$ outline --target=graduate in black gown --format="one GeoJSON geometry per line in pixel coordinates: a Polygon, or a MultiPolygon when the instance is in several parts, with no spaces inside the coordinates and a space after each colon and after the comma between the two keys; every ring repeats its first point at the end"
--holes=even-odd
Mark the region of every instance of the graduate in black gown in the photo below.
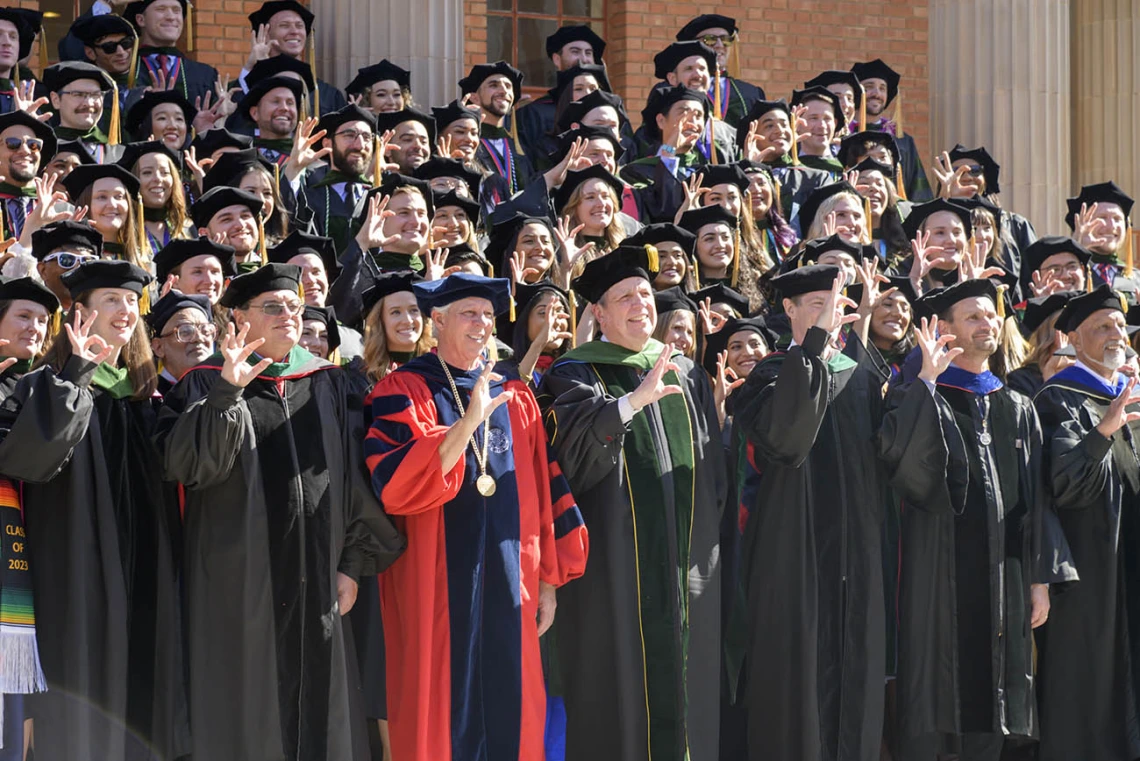
{"type": "Polygon", "coordinates": [[[297,346],[301,330],[300,267],[272,263],[231,281],[221,303],[233,309],[234,318],[219,352],[185,375],[166,397],[158,432],[165,472],[185,488],[185,586],[191,705],[195,758],[273,761],[284,758],[337,761],[360,758],[349,720],[348,661],[340,621],[355,603],[357,579],[394,561],[405,544],[373,497],[364,468],[361,400],[351,392],[346,373],[297,346]]]}
{"type": "Polygon", "coordinates": [[[1049,378],[1035,399],[1045,436],[1045,466],[1050,492],[1081,580],[1056,598],[1039,644],[1041,730],[1040,761],[1081,758],[1086,761],[1130,761],[1140,756],[1140,675],[1136,656],[1140,649],[1140,565],[1136,549],[1140,540],[1140,462],[1137,457],[1137,437],[1140,432],[1140,408],[1135,381],[1118,372],[1127,360],[1128,333],[1120,295],[1105,286],[1070,300],[1058,319],[1058,329],[1067,332],[1077,362],[1049,378]]]}
{"type": "Polygon", "coordinates": [[[622,247],[588,264],[574,286],[582,300],[591,302],[604,340],[589,341],[559,358],[543,377],[538,394],[553,449],[580,507],[591,539],[591,557],[584,576],[560,589],[556,641],[567,716],[566,759],[576,761],[610,758],[702,761],[717,758],[719,718],[720,589],[719,526],[728,484],[711,385],[703,369],[651,337],[657,318],[651,281],[657,270],[651,246],[622,247]]]}
{"type": "Polygon", "coordinates": [[[714,107],[713,117],[735,128],[754,103],[765,98],[764,89],[740,79],[737,70],[739,57],[736,53],[736,47],[739,43],[739,32],[736,19],[718,14],[703,14],[692,19],[676,33],[677,41],[699,41],[713,50],[716,56],[716,67],[710,72],[711,77],[707,93],[710,102],[714,107]],[[717,92],[720,88],[719,98],[717,92]]]}
{"type": "Polygon", "coordinates": [[[0,428],[8,431],[0,451],[0,473],[22,481],[29,559],[34,583],[39,651],[50,690],[33,701],[37,757],[100,761],[176,758],[189,750],[176,561],[177,501],[173,486],[163,482],[160,459],[150,440],[157,421],[156,376],[139,310],[139,296],[152,279],[146,272],[125,261],[86,262],[63,276],[73,300],[65,332],[58,335],[37,369],[25,376],[2,405],[0,428]],[[45,405],[41,414],[19,416],[22,408],[45,405]]]}
{"type": "MultiPolygon", "coordinates": [[[[881,530],[886,500],[885,481],[870,442],[882,419],[882,389],[890,373],[873,346],[866,347],[855,330],[848,332],[843,352],[837,348],[842,325],[856,320],[858,315],[844,315],[844,307],[855,303],[840,294],[845,283],[838,266],[809,264],[772,280],[790,321],[792,342],[788,350],[772,353],[751,371],[744,385],[733,392],[735,424],[746,437],[760,478],[744,531],[739,570],[745,598],[735,609],[746,614],[744,669],[748,726],[748,758],[756,761],[785,758],[806,761],[873,761],[878,759],[883,720],[885,646],[881,530]]],[[[730,680],[740,671],[739,655],[730,647],[730,680]]],[[[730,637],[734,643],[741,637],[734,624],[730,637]]]]}
{"type": "Polygon", "coordinates": [[[219,73],[213,67],[188,58],[175,46],[182,35],[188,11],[188,0],[137,0],[128,4],[121,14],[137,29],[139,41],[138,56],[133,68],[135,87],[150,86],[161,90],[160,83],[164,83],[192,104],[213,96],[219,73]]]}
{"type": "Polygon", "coordinates": [[[900,559],[898,710],[901,758],[917,761],[935,761],[943,735],[950,736],[963,761],[999,761],[1007,736],[1035,737],[1038,730],[1033,678],[1032,629],[1047,619],[1049,606],[1048,583],[1067,581],[1068,566],[1053,568],[1053,550],[1063,555],[1063,542],[1043,538],[1044,527],[1057,525],[1046,513],[1046,496],[1041,478],[1041,433],[1031,400],[1006,388],[989,369],[990,358],[999,348],[998,290],[990,280],[968,279],[920,298],[915,308],[928,315],[916,333],[922,356],[921,370],[892,393],[878,445],[897,494],[903,499],[900,559]]]}
{"type": "MultiPolygon", "coordinates": [[[[259,34],[264,29],[264,40],[271,52],[300,60],[308,52],[310,65],[315,64],[312,40],[315,15],[297,0],[267,0],[255,11],[249,14],[249,20],[252,31],[259,34]]],[[[343,93],[330,83],[318,78],[311,90],[311,107],[308,115],[320,116],[339,110],[348,104],[343,93]]],[[[239,79],[243,78],[256,62],[253,51],[239,79]]]]}

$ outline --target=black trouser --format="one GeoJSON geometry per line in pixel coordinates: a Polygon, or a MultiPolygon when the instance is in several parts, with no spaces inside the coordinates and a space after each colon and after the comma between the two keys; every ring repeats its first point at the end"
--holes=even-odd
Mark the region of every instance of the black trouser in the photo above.
{"type": "MultiPolygon", "coordinates": [[[[1000,761],[1005,737],[999,734],[966,733],[957,738],[961,747],[958,757],[960,761],[1000,761]]],[[[900,743],[901,752],[899,761],[937,761],[941,736],[937,734],[929,734],[916,738],[901,738],[900,743]]]]}

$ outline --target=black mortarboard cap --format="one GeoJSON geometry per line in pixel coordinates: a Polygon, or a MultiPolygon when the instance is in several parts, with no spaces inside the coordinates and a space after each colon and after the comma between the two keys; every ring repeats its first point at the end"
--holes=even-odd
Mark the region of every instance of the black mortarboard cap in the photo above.
{"type": "Polygon", "coordinates": [[[252,30],[256,32],[261,25],[268,25],[272,16],[279,12],[290,11],[297,13],[301,18],[306,28],[306,32],[310,34],[315,16],[309,9],[296,0],[269,0],[262,4],[260,8],[248,16],[252,30]]]}
{"type": "Polygon", "coordinates": [[[22,110],[16,110],[0,115],[0,133],[14,126],[23,126],[29,128],[35,137],[43,140],[44,144],[40,154],[41,158],[41,165],[56,153],[57,141],[54,131],[51,127],[22,110]]]}
{"type": "Polygon", "coordinates": [[[91,80],[96,82],[100,88],[105,91],[115,87],[114,82],[104,70],[91,63],[75,61],[64,61],[45,68],[41,81],[45,89],[50,92],[58,92],[73,82],[80,80],[91,80]]]}
{"type": "Polygon", "coordinates": [[[54,294],[41,283],[30,276],[0,281],[0,301],[24,300],[34,302],[43,306],[50,314],[55,312],[60,306],[58,299],[54,294]]]}
{"type": "Polygon", "coordinates": [[[717,70],[716,53],[712,49],[700,42],[694,40],[672,43],[654,57],[654,75],[659,79],[666,79],[667,74],[674,72],[684,59],[695,56],[705,58],[710,74],[717,70]]]}
{"type": "Polygon", "coordinates": [[[866,153],[866,143],[876,143],[884,146],[891,154],[895,168],[899,166],[901,159],[901,152],[895,139],[889,132],[881,131],[863,131],[844,137],[841,141],[837,158],[847,169],[861,160],[861,156],[866,153]]]}
{"type": "Polygon", "coordinates": [[[716,377],[718,355],[727,349],[728,345],[735,334],[746,331],[755,333],[764,339],[770,351],[774,349],[779,336],[769,328],[763,316],[749,318],[731,318],[717,331],[705,337],[705,350],[702,365],[712,376],[716,377]]]}
{"type": "Polygon", "coordinates": [[[287,263],[294,257],[306,254],[315,255],[321,259],[324,265],[330,281],[334,279],[339,271],[339,267],[335,242],[331,238],[309,234],[298,229],[293,231],[277,245],[267,249],[267,257],[270,262],[287,263]]]}
{"type": "Polygon", "coordinates": [[[135,35],[135,30],[132,24],[122,17],[114,14],[103,14],[99,15],[82,16],[75,21],[69,31],[86,46],[93,46],[99,39],[114,34],[135,35]]]}
{"type": "Polygon", "coordinates": [[[242,177],[254,167],[262,167],[272,178],[275,173],[274,167],[255,147],[242,150],[224,153],[217,160],[208,170],[203,180],[203,192],[207,193],[217,187],[226,186],[238,186],[242,177]]]}
{"type": "Polygon", "coordinates": [[[295,78],[281,75],[264,78],[251,85],[249,90],[241,100],[237,107],[237,112],[243,116],[248,116],[250,110],[258,105],[262,99],[273,90],[280,88],[286,88],[293,94],[299,107],[305,92],[305,86],[303,82],[295,78]]]}
{"type": "Polygon", "coordinates": [[[862,199],[855,187],[844,180],[824,185],[812,192],[802,204],[799,211],[799,224],[805,238],[810,229],[820,207],[825,200],[840,193],[848,192],[860,199],[862,205],[862,199]]]}
{"type": "Polygon", "coordinates": [[[302,313],[302,321],[316,320],[320,322],[326,326],[328,350],[330,353],[339,347],[341,340],[334,307],[330,306],[318,307],[306,305],[302,313]]]}
{"type": "Polygon", "coordinates": [[[676,40],[693,40],[704,31],[715,28],[723,28],[731,34],[735,34],[738,30],[736,19],[718,14],[704,14],[695,17],[685,24],[676,34],[676,40]]]}
{"type": "Polygon", "coordinates": [[[624,189],[622,181],[609,172],[606,168],[600,165],[592,165],[584,169],[567,171],[563,183],[556,192],[553,200],[556,211],[561,212],[569,201],[574,191],[581,185],[591,179],[597,179],[606,183],[613,191],[617,199],[617,207],[615,213],[620,210],[621,200],[624,189]]]}
{"type": "Polygon", "coordinates": [[[383,81],[393,81],[402,89],[410,90],[410,72],[398,66],[385,58],[375,64],[359,68],[356,75],[346,88],[346,92],[353,94],[358,94],[369,90],[376,84],[383,81]]]}
{"type": "Polygon", "coordinates": [[[573,42],[581,41],[589,43],[594,53],[595,61],[602,61],[606,45],[605,41],[588,26],[584,25],[564,25],[546,38],[545,45],[546,53],[549,58],[558,53],[567,45],[573,42]]]}
{"type": "Polygon", "coordinates": [[[612,87],[608,75],[606,67],[600,64],[577,64],[569,68],[558,72],[555,86],[549,90],[549,94],[554,103],[558,102],[564,90],[573,86],[573,82],[577,77],[586,75],[593,76],[602,90],[612,92],[612,87]]]}
{"type": "Polygon", "coordinates": [[[1091,208],[1094,203],[1112,203],[1121,207],[1126,219],[1130,218],[1134,200],[1112,181],[1083,186],[1077,196],[1066,200],[1068,211],[1065,220],[1071,229],[1075,229],[1075,219],[1082,205],[1086,205],[1091,208]]]}
{"type": "Polygon", "coordinates": [[[614,108],[618,115],[620,122],[628,122],[623,100],[617,94],[600,90],[596,90],[577,101],[573,101],[564,109],[563,113],[556,123],[556,129],[560,132],[564,132],[573,128],[573,124],[580,124],[587,114],[596,108],[607,106],[614,108]]]}
{"type": "Polygon", "coordinates": [[[1046,236],[1039,239],[1029,246],[1022,250],[1022,269],[1027,278],[1043,264],[1045,260],[1054,255],[1062,253],[1069,253],[1076,257],[1082,266],[1088,263],[1092,256],[1091,252],[1069,237],[1061,236],[1046,236]]]}
{"type": "Polygon", "coordinates": [[[2,7],[0,11],[0,20],[10,21],[16,28],[19,40],[18,60],[24,60],[30,53],[32,44],[42,25],[42,13],[11,7],[2,7]],[[40,19],[37,24],[34,14],[39,13],[40,19]]]}
{"type": "Polygon", "coordinates": [[[647,130],[652,130],[654,135],[658,135],[660,131],[657,126],[655,117],[659,114],[667,114],[673,105],[679,102],[688,100],[700,104],[706,113],[710,111],[710,104],[706,93],[679,85],[664,87],[651,91],[646,108],[641,112],[647,130]]]}
{"type": "Polygon", "coordinates": [[[575,141],[580,138],[588,140],[603,139],[611,143],[614,150],[615,162],[620,161],[624,153],[624,149],[619,139],[610,128],[581,125],[577,128],[567,130],[557,136],[558,146],[550,156],[553,165],[557,165],[566,155],[575,141]]]}
{"type": "Polygon", "coordinates": [[[913,206],[904,223],[904,229],[908,237],[913,240],[917,235],[922,224],[933,214],[944,211],[953,213],[963,222],[966,237],[970,238],[973,229],[971,211],[960,204],[938,198],[929,202],[913,206]]]}
{"type": "Polygon", "coordinates": [[[149,117],[153,109],[159,105],[170,103],[178,106],[183,111],[188,133],[197,114],[197,110],[193,106],[181,93],[176,90],[146,92],[127,112],[125,122],[126,130],[140,140],[147,140],[150,135],[149,117]]]}
{"type": "Polygon", "coordinates": [[[414,121],[423,125],[428,134],[430,149],[434,150],[437,133],[437,126],[434,118],[430,115],[410,107],[406,107],[399,111],[376,114],[376,132],[382,134],[388,130],[393,130],[402,123],[414,121]]]}
{"type": "Polygon", "coordinates": [[[103,244],[102,234],[86,222],[78,222],[64,220],[47,224],[32,233],[32,254],[35,259],[41,260],[57,248],[77,249],[81,248],[87,249],[96,256],[101,256],[103,244]]]}
{"type": "Polygon", "coordinates": [[[315,88],[316,82],[313,70],[309,63],[283,53],[261,60],[256,63],[246,76],[246,83],[250,88],[266,79],[283,76],[290,79],[292,74],[299,78],[310,92],[315,88]]]}
{"type": "Polygon", "coordinates": [[[951,163],[964,159],[974,161],[982,167],[985,184],[986,194],[1000,193],[999,179],[1000,167],[983,146],[972,149],[968,149],[958,143],[948,153],[951,163]]]}
{"type": "Polygon", "coordinates": [[[861,82],[873,78],[885,80],[887,86],[888,96],[885,106],[890,104],[898,94],[899,83],[901,78],[899,74],[880,59],[874,59],[873,61],[857,63],[852,66],[851,70],[861,82]]]}
{"type": "Polygon", "coordinates": [[[680,286],[674,286],[669,288],[661,290],[655,292],[654,297],[658,315],[667,312],[681,309],[696,313],[700,310],[697,304],[680,286]]]}
{"type": "Polygon", "coordinates": [[[162,154],[171,160],[178,171],[181,171],[183,163],[182,158],[161,141],[132,142],[124,146],[122,155],[116,163],[129,172],[143,156],[154,153],[162,154]]]}
{"type": "Polygon", "coordinates": [[[365,121],[375,132],[376,122],[376,116],[370,112],[350,103],[340,110],[323,115],[320,120],[317,129],[326,131],[325,139],[332,141],[335,133],[339,127],[347,123],[358,121],[365,121]]]}
{"type": "Polygon", "coordinates": [[[213,256],[219,260],[224,276],[231,277],[238,275],[234,249],[227,245],[217,243],[206,237],[188,239],[173,239],[156,254],[153,260],[158,281],[164,282],[172,271],[190,259],[200,256],[213,256]]]}
{"type": "Polygon", "coordinates": [[[250,272],[236,277],[230,281],[219,302],[223,307],[236,308],[247,303],[261,293],[286,290],[297,293],[301,286],[301,270],[300,266],[277,263],[268,263],[250,272]]]}
{"type": "Polygon", "coordinates": [[[996,307],[998,300],[998,288],[991,279],[973,279],[959,282],[948,287],[935,289],[925,294],[914,303],[916,321],[920,317],[944,314],[954,305],[963,300],[970,298],[989,297],[996,307]]]}
{"type": "Polygon", "coordinates": [[[196,150],[197,159],[208,158],[215,152],[225,148],[233,148],[239,150],[251,148],[253,144],[253,138],[235,133],[223,128],[215,128],[196,136],[190,146],[196,150]]]}
{"type": "Polygon", "coordinates": [[[771,283],[781,298],[790,298],[808,293],[831,290],[837,277],[840,276],[841,271],[837,266],[816,264],[804,266],[787,272],[771,280],[771,283]]]}
{"type": "Polygon", "coordinates": [[[1027,300],[1022,318],[1022,324],[1029,333],[1033,333],[1052,315],[1060,311],[1067,305],[1069,301],[1082,293],[1078,291],[1062,291],[1045,296],[1035,297],[1027,300]]]}
{"type": "Polygon", "coordinates": [[[818,239],[806,242],[802,250],[801,261],[805,264],[816,262],[823,254],[834,251],[844,253],[854,258],[856,262],[877,256],[873,247],[866,247],[862,245],[849,243],[836,233],[825,239],[818,239]]]}
{"type": "Polygon", "coordinates": [[[1090,292],[1079,294],[1071,298],[1065,305],[1056,323],[1056,328],[1063,332],[1070,332],[1076,330],[1087,319],[1096,312],[1105,309],[1112,309],[1127,314],[1126,304],[1121,294],[1115,291],[1109,285],[1105,284],[1090,292]]]}
{"type": "Polygon", "coordinates": [[[793,90],[791,105],[794,107],[814,99],[822,100],[831,106],[836,122],[836,131],[837,135],[846,125],[846,120],[838,96],[821,86],[814,86],[799,90],[793,90]]]}
{"type": "Polygon", "coordinates": [[[751,124],[757,121],[766,114],[774,110],[782,110],[791,121],[791,110],[787,103],[784,99],[770,101],[766,100],[759,100],[754,103],[737,126],[736,141],[737,147],[742,149],[744,147],[751,124]]]}
{"type": "Polygon", "coordinates": [[[110,178],[117,180],[125,186],[130,200],[134,201],[140,189],[139,180],[127,170],[117,164],[87,165],[81,165],[77,167],[65,178],[61,181],[70,198],[74,203],[79,198],[83,191],[94,184],[97,180],[110,178]]]}
{"type": "Polygon", "coordinates": [[[857,172],[870,171],[877,171],[881,173],[885,179],[894,182],[896,178],[894,169],[893,167],[878,161],[868,156],[856,164],[852,169],[857,172]]]}
{"type": "Polygon", "coordinates": [[[459,100],[455,100],[444,107],[432,107],[432,115],[436,122],[437,129],[441,132],[453,123],[463,119],[474,120],[478,126],[480,122],[480,113],[478,109],[464,106],[459,100]]]}
{"type": "Polygon", "coordinates": [[[536,297],[545,292],[557,293],[568,307],[569,303],[569,293],[548,280],[541,280],[533,284],[519,283],[515,285],[514,297],[516,304],[516,314],[518,320],[522,320],[529,307],[536,297]]]}
{"type": "Polygon", "coordinates": [[[651,283],[657,274],[656,249],[651,246],[631,246],[623,244],[613,251],[587,263],[581,275],[572,281],[573,290],[591,303],[597,303],[612,286],[623,280],[633,277],[640,277],[651,283]]]}
{"type": "Polygon", "coordinates": [[[716,283],[692,292],[691,297],[700,305],[707,297],[711,304],[724,304],[730,307],[736,314],[744,316],[748,315],[751,309],[749,301],[744,295],[723,283],[716,283]]]}
{"type": "Polygon", "coordinates": [[[693,255],[696,238],[694,234],[683,228],[671,223],[658,223],[643,226],[640,230],[623,241],[626,245],[643,245],[647,244],[656,246],[665,242],[674,242],[681,246],[689,257],[693,255]]]}
{"type": "Polygon", "coordinates": [[[750,181],[744,170],[739,164],[734,164],[707,165],[699,169],[698,173],[703,175],[702,187],[709,188],[723,184],[731,184],[736,186],[742,194],[748,190],[750,181]]]}
{"type": "Polygon", "coordinates": [[[77,156],[81,165],[93,165],[98,163],[85,146],[79,140],[59,141],[51,157],[46,160],[49,161],[62,154],[72,154],[77,156]]]}
{"type": "Polygon", "coordinates": [[[919,295],[915,288],[914,284],[907,276],[888,276],[889,283],[882,287],[882,290],[894,288],[913,306],[918,299],[919,295]]]}
{"type": "Polygon", "coordinates": [[[492,271],[491,266],[487,259],[476,250],[466,243],[461,243],[448,248],[444,266],[448,268],[455,266],[460,266],[469,262],[474,262],[479,266],[483,274],[490,276],[492,271]]]}
{"type": "Polygon", "coordinates": [[[522,228],[531,223],[542,224],[548,229],[553,240],[557,240],[555,227],[552,221],[546,216],[532,216],[524,214],[516,214],[494,222],[488,232],[488,241],[484,249],[484,255],[489,263],[499,272],[508,272],[509,258],[517,244],[517,238],[522,228]]]}
{"type": "Polygon", "coordinates": [[[496,315],[506,312],[510,301],[510,281],[505,278],[491,278],[464,273],[457,273],[438,280],[420,282],[413,285],[413,290],[422,314],[429,317],[432,310],[442,307],[462,299],[474,297],[483,298],[491,302],[496,315]]]}
{"type": "Polygon", "coordinates": [[[62,284],[67,288],[74,301],[83,293],[100,288],[119,288],[128,290],[140,296],[145,287],[153,281],[152,276],[140,267],[124,260],[101,259],[88,261],[60,276],[62,284]]]}
{"type": "Polygon", "coordinates": [[[367,315],[380,300],[389,295],[399,292],[408,292],[414,294],[413,285],[422,281],[422,277],[413,270],[397,270],[385,272],[375,276],[373,285],[362,292],[363,314],[367,315]]]}
{"type": "Polygon", "coordinates": [[[521,87],[524,76],[522,72],[505,61],[501,60],[493,63],[479,64],[474,65],[468,74],[458,82],[463,95],[477,91],[483,82],[489,77],[499,75],[506,76],[512,83],[516,101],[521,96],[521,87]]]}
{"type": "Polygon", "coordinates": [[[211,305],[207,297],[195,294],[186,294],[173,288],[164,296],[152,305],[150,311],[144,318],[153,336],[157,337],[162,334],[167,323],[179,312],[185,309],[195,309],[201,312],[208,320],[212,321],[213,317],[211,305]]]}
{"type": "Polygon", "coordinates": [[[360,220],[367,212],[370,199],[375,195],[389,196],[400,187],[407,187],[414,188],[419,191],[425,202],[429,221],[434,217],[435,211],[433,194],[429,182],[401,174],[393,172],[385,174],[381,183],[378,187],[372,187],[358,203],[354,212],[353,228],[357,230],[360,220]]]}
{"type": "Polygon", "coordinates": [[[451,206],[457,207],[463,210],[473,225],[478,223],[482,207],[478,202],[469,197],[460,196],[455,190],[450,190],[444,193],[433,191],[433,204],[436,211],[444,207],[451,206]]]}
{"type": "Polygon", "coordinates": [[[825,89],[832,85],[843,84],[851,86],[854,92],[854,104],[857,112],[862,101],[862,88],[858,77],[853,72],[838,70],[826,70],[803,84],[805,88],[821,87],[825,89]]]}
{"type": "Polygon", "coordinates": [[[681,215],[678,225],[691,232],[694,236],[698,236],[702,227],[712,224],[724,224],[734,231],[738,228],[739,221],[736,215],[732,214],[719,204],[709,204],[709,205],[688,210],[681,215]]]}
{"type": "Polygon", "coordinates": [[[215,187],[204,194],[192,205],[191,213],[194,225],[198,228],[206,228],[215,215],[223,209],[235,205],[247,206],[256,218],[261,212],[263,203],[259,197],[234,187],[222,185],[215,187]]]}

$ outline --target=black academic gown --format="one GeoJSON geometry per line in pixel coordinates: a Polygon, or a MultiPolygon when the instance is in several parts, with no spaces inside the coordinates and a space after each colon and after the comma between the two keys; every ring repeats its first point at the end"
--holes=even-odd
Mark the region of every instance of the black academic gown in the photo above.
{"type": "Polygon", "coordinates": [[[879,450],[902,502],[898,711],[901,737],[916,738],[934,733],[1036,736],[1038,731],[1033,673],[1030,583],[1065,583],[1071,570],[1067,548],[1047,507],[1041,476],[1041,432],[1031,400],[1002,386],[988,393],[942,376],[934,393],[918,379],[893,391],[879,440],[879,450]],[[984,424],[978,402],[983,396],[987,410],[984,424]]]}
{"type": "MultiPolygon", "coordinates": [[[[178,73],[174,87],[193,106],[200,97],[204,101],[208,93],[213,98],[218,77],[218,72],[214,67],[192,60],[180,51],[175,51],[181,62],[181,69],[178,73]]],[[[137,89],[153,84],[148,66],[144,62],[145,57],[156,53],[158,49],[142,47],[139,50],[139,60],[135,83],[137,89]]]]}
{"type": "Polygon", "coordinates": [[[882,419],[882,388],[890,373],[874,349],[867,350],[853,337],[843,354],[826,363],[821,357],[828,335],[811,327],[802,345],[768,356],[735,393],[735,423],[748,438],[760,480],[743,538],[740,571],[746,601],[747,631],[746,655],[749,758],[755,761],[783,759],[802,761],[872,761],[878,759],[883,719],[885,654],[881,535],[886,497],[884,480],[870,442],[882,419]]]}
{"type": "Polygon", "coordinates": [[[58,376],[48,367],[26,374],[0,408],[0,427],[6,434],[0,446],[0,473],[22,481],[29,558],[34,586],[38,647],[49,690],[31,700],[37,758],[75,761],[161,760],[175,758],[188,751],[189,733],[186,711],[178,583],[174,566],[176,506],[173,489],[161,481],[161,465],[150,439],[156,420],[155,402],[121,399],[90,385],[95,366],[72,356],[58,376]]]}
{"type": "Polygon", "coordinates": [[[784,218],[799,231],[801,239],[807,234],[807,230],[799,230],[798,212],[801,205],[818,189],[831,182],[831,175],[826,171],[801,165],[792,165],[789,160],[785,159],[778,163],[768,164],[773,176],[780,184],[780,200],[784,218]]]}
{"type": "Polygon", "coordinates": [[[158,431],[167,474],[186,488],[185,566],[191,710],[194,721],[194,757],[221,761],[342,760],[354,758],[349,717],[349,665],[337,603],[337,571],[356,579],[393,561],[404,543],[374,499],[364,466],[361,400],[351,392],[345,373],[295,347],[281,377],[260,376],[243,390],[220,378],[220,354],[187,373],[167,396],[158,431]]]}
{"type": "MultiPolygon", "coordinates": [[[[311,213],[311,224],[315,235],[333,238],[338,254],[343,254],[352,241],[351,222],[356,207],[346,187],[344,197],[329,183],[324,182],[330,168],[326,165],[305,174],[305,182],[298,195],[298,203],[306,208],[305,216],[311,213]]],[[[361,196],[371,187],[366,181],[356,183],[362,187],[361,196]]]]}
{"type": "Polygon", "coordinates": [[[495,204],[501,203],[526,187],[535,177],[531,155],[520,150],[511,137],[508,129],[482,124],[480,144],[476,151],[475,163],[484,169],[501,178],[502,182],[488,186],[496,192],[496,196],[492,199],[495,204]]]}
{"type": "Polygon", "coordinates": [[[403,254],[383,252],[376,250],[363,251],[354,238],[349,244],[339,260],[341,271],[330,288],[325,305],[334,307],[338,318],[344,324],[362,331],[364,318],[362,294],[375,284],[377,274],[412,269],[420,272],[423,268],[422,262],[403,254]]]}
{"type": "Polygon", "coordinates": [[[1107,439],[1095,430],[1111,400],[1105,393],[1053,376],[1034,399],[1044,430],[1048,479],[1053,500],[1081,581],[1053,598],[1049,620],[1039,631],[1039,696],[1041,715],[1040,761],[1132,761],[1140,756],[1140,552],[1140,471],[1136,443],[1140,427],[1133,422],[1107,439]]]}
{"type": "Polygon", "coordinates": [[[649,760],[667,761],[716,759],[718,750],[720,669],[720,610],[719,523],[727,489],[723,453],[710,383],[706,372],[683,357],[677,356],[689,427],[666,429],[658,402],[644,408],[627,427],[621,423],[617,399],[603,377],[617,376],[630,391],[640,383],[634,368],[574,361],[572,354],[557,361],[543,377],[538,394],[553,447],[590,532],[591,556],[584,576],[559,589],[556,641],[567,715],[566,760],[593,761],[600,759],[649,760]],[[633,484],[649,479],[675,483],[669,441],[689,441],[695,464],[690,504],[679,505],[668,488],[662,505],[646,505],[633,484]],[[686,550],[671,520],[646,521],[647,510],[690,522],[687,565],[678,555],[686,550]],[[654,451],[631,451],[626,441],[633,426],[648,423],[654,451]],[[687,658],[682,627],[670,606],[680,597],[687,609],[687,658]],[[688,588],[679,588],[679,576],[666,570],[673,562],[688,569],[688,588]],[[660,563],[646,564],[649,556],[660,558],[660,563]]]}

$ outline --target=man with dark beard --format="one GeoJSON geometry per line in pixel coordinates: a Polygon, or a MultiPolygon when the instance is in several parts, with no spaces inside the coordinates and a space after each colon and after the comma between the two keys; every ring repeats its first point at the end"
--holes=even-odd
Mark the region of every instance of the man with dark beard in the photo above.
{"type": "Polygon", "coordinates": [[[1140,722],[1135,711],[1140,690],[1135,658],[1140,639],[1135,625],[1138,607],[1136,591],[1140,582],[1136,553],[1140,536],[1140,478],[1136,442],[1140,424],[1136,381],[1120,372],[1127,360],[1128,330],[1120,295],[1105,285],[1069,300],[1056,323],[1057,329],[1067,334],[1077,362],[1052,376],[1034,399],[1044,429],[1046,478],[1081,581],[1057,597],[1048,622],[1038,639],[1040,677],[1041,741],[1038,757],[1043,761],[1080,758],[1086,761],[1130,761],[1140,756],[1140,722]]]}
{"type": "Polygon", "coordinates": [[[471,94],[471,103],[482,111],[483,120],[480,129],[481,144],[475,159],[487,170],[503,177],[505,197],[510,197],[527,185],[533,173],[532,164],[520,147],[512,111],[520,93],[523,73],[502,60],[492,64],[480,64],[473,66],[468,76],[458,82],[464,96],[471,94]]]}
{"type": "Polygon", "coordinates": [[[867,124],[849,125],[852,133],[861,130],[884,131],[894,136],[901,153],[906,196],[912,202],[921,203],[931,200],[933,195],[913,137],[904,133],[901,127],[899,91],[900,75],[878,58],[873,61],[854,64],[850,69],[859,79],[865,92],[867,124]],[[884,112],[891,103],[896,103],[894,119],[889,118],[884,112]]]}
{"type": "Polygon", "coordinates": [[[333,239],[338,253],[343,252],[351,240],[350,221],[357,204],[366,194],[372,184],[366,176],[371,167],[375,140],[375,115],[352,104],[323,117],[318,126],[318,131],[325,131],[321,147],[330,151],[327,167],[310,172],[301,191],[304,200],[313,212],[316,234],[333,239]]]}
{"type": "Polygon", "coordinates": [[[1047,505],[1041,477],[1041,434],[1036,413],[1029,399],[1008,389],[988,368],[999,346],[998,290],[990,280],[971,279],[931,292],[916,302],[916,311],[937,315],[916,331],[923,361],[916,380],[892,394],[879,438],[879,450],[894,487],[903,501],[900,551],[898,708],[902,758],[912,761],[935,761],[942,735],[958,738],[961,761],[999,761],[1007,736],[1035,737],[1038,729],[1034,692],[1032,631],[1049,617],[1049,583],[1070,581],[1071,566],[1059,561],[1069,554],[1047,505]]]}
{"type": "Polygon", "coordinates": [[[21,110],[0,115],[0,175],[3,179],[0,183],[0,202],[3,212],[0,222],[0,239],[11,237],[19,238],[24,229],[24,223],[36,205],[37,195],[33,182],[39,171],[41,162],[54,155],[56,150],[56,139],[51,128],[21,110]]]}

